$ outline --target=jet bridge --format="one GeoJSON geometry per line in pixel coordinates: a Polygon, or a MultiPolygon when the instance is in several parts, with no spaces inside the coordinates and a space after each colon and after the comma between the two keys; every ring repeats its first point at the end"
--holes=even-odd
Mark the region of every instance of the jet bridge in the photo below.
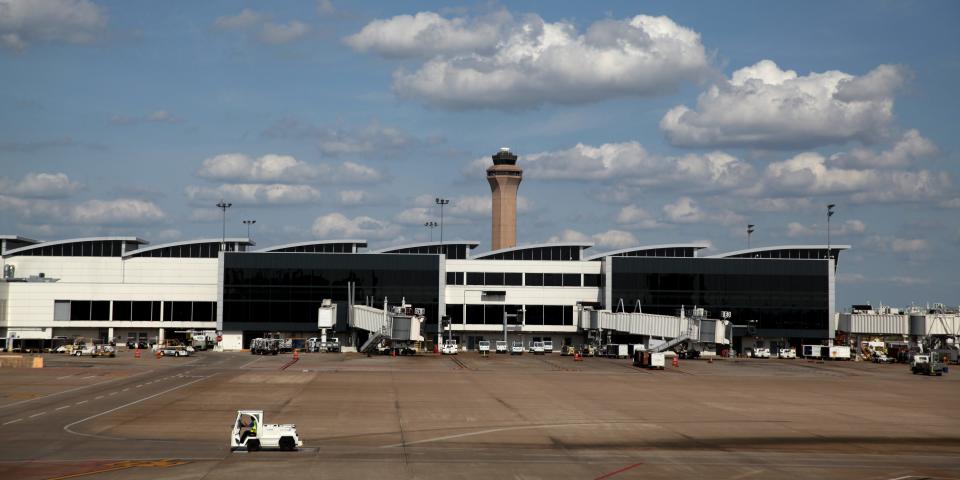
{"type": "Polygon", "coordinates": [[[403,304],[390,310],[377,308],[361,305],[354,305],[350,323],[351,327],[369,332],[369,337],[360,347],[358,351],[362,353],[366,353],[371,351],[381,344],[389,344],[390,348],[403,351],[415,351],[416,344],[423,341],[422,328],[425,319],[423,309],[419,308],[413,308],[409,305],[403,304]]]}
{"type": "Polygon", "coordinates": [[[581,328],[585,330],[604,331],[604,330],[667,340],[649,350],[660,352],[672,349],[686,342],[699,343],[727,344],[725,321],[697,316],[686,317],[681,309],[681,316],[674,316],[644,313],[613,312],[608,310],[596,310],[584,308],[581,315],[581,328]]]}

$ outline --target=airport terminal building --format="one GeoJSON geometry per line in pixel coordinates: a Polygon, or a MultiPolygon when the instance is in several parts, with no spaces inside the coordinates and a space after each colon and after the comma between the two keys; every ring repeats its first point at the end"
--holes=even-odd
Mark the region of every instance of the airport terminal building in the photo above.
{"type": "MultiPolygon", "coordinates": [[[[39,241],[14,235],[0,235],[0,255],[4,268],[0,291],[0,337],[7,348],[64,337],[84,337],[124,343],[131,340],[154,342],[183,337],[189,330],[216,330],[224,350],[248,348],[250,339],[270,333],[306,338],[318,335],[317,314],[325,298],[338,304],[335,333],[347,348],[361,344],[366,334],[348,326],[349,304],[379,307],[404,303],[425,309],[429,350],[439,330],[471,349],[482,339],[552,340],[554,345],[581,344],[588,339],[584,310],[675,315],[682,309],[703,308],[712,319],[727,311],[730,323],[751,327],[734,330],[734,348],[740,351],[744,336],[794,346],[833,338],[835,329],[835,263],[846,245],[791,245],[756,248],[708,256],[698,255],[708,245],[701,243],[650,245],[597,253],[589,242],[516,245],[516,191],[523,173],[509,149],[500,149],[487,172],[494,208],[492,235],[500,249],[474,254],[479,242],[451,241],[410,244],[370,251],[363,239],[320,240],[259,248],[248,238],[205,239],[153,245],[141,238],[122,236],[39,241]]],[[[609,331],[606,340],[623,343],[642,343],[651,339],[626,332],[609,331]]]]}
{"type": "MultiPolygon", "coordinates": [[[[477,242],[432,242],[367,252],[363,240],[328,240],[258,249],[247,238],[228,238],[223,253],[218,239],[154,245],[135,237],[100,237],[41,242],[5,235],[5,241],[27,244],[3,250],[4,281],[0,283],[0,334],[11,347],[17,342],[79,336],[124,342],[130,339],[157,341],[181,336],[186,330],[218,330],[226,349],[243,349],[251,339],[268,332],[307,337],[317,336],[317,312],[324,298],[339,304],[336,332],[347,347],[363,340],[347,326],[348,302],[377,306],[404,302],[426,309],[427,333],[435,336],[439,319],[449,320],[444,332],[471,348],[481,339],[502,339],[504,314],[523,313],[520,320],[510,315],[509,337],[552,339],[556,344],[580,344],[586,339],[579,312],[585,307],[604,310],[676,315],[680,307],[703,307],[713,316],[728,310],[734,323],[754,322],[757,337],[777,338],[794,345],[833,337],[834,299],[834,266],[825,246],[788,246],[761,248],[705,257],[696,256],[703,244],[657,245],[586,255],[592,245],[581,243],[529,245],[470,255],[477,242]]],[[[847,246],[832,246],[834,259],[847,246]]],[[[646,339],[631,338],[618,341],[642,342],[646,339]]]]}

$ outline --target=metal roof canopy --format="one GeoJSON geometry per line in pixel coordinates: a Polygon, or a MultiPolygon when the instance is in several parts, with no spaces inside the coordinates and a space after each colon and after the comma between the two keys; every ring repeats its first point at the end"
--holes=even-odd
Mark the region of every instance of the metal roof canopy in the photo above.
{"type": "Polygon", "coordinates": [[[288,248],[293,248],[303,246],[341,243],[346,244],[353,244],[357,248],[367,248],[367,241],[363,239],[335,239],[333,240],[316,240],[292,243],[267,247],[253,251],[256,253],[267,253],[288,248]]]}
{"type": "Polygon", "coordinates": [[[142,245],[150,243],[138,237],[128,236],[106,236],[104,237],[90,237],[67,239],[44,242],[15,249],[4,252],[4,256],[8,256],[12,254],[16,254],[33,249],[50,246],[77,243],[99,241],[120,241],[128,243],[134,243],[142,245]]]}
{"type": "MultiPolygon", "coordinates": [[[[758,253],[769,251],[792,250],[828,250],[828,245],[785,245],[783,246],[774,246],[753,248],[740,250],[709,256],[704,258],[730,258],[739,255],[758,253]]],[[[852,248],[851,245],[830,245],[829,250],[847,250],[852,248]]]]}
{"type": "Polygon", "coordinates": [[[180,241],[154,245],[147,247],[130,251],[123,254],[122,257],[127,257],[169,247],[208,243],[240,243],[252,246],[257,244],[248,238],[244,237],[236,237],[223,239],[219,238],[209,239],[199,239],[180,241]]]}
{"type": "Polygon", "coordinates": [[[596,244],[589,242],[558,242],[556,243],[543,243],[515,246],[486,252],[482,254],[471,257],[470,259],[483,259],[497,254],[521,250],[556,247],[580,247],[581,250],[592,247],[596,244]]]}
{"type": "Polygon", "coordinates": [[[704,249],[710,246],[708,243],[703,242],[701,243],[681,243],[669,244],[649,245],[633,247],[611,251],[601,253],[585,258],[586,261],[590,261],[609,256],[622,256],[622,254],[634,252],[652,250],[664,248],[683,248],[704,249]]]}

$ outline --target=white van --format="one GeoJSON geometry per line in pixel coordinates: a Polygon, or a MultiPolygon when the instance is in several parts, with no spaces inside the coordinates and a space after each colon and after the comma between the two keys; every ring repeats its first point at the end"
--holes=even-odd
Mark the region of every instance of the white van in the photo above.
{"type": "Polygon", "coordinates": [[[544,342],[536,341],[535,341],[531,343],[530,352],[536,354],[541,354],[541,355],[545,353],[544,344],[544,342]]]}
{"type": "Polygon", "coordinates": [[[489,353],[490,349],[490,342],[486,340],[482,340],[478,342],[478,351],[482,353],[489,353]]]}
{"type": "Polygon", "coordinates": [[[509,349],[508,348],[508,342],[504,340],[497,340],[495,343],[495,349],[496,353],[507,353],[509,349]]]}

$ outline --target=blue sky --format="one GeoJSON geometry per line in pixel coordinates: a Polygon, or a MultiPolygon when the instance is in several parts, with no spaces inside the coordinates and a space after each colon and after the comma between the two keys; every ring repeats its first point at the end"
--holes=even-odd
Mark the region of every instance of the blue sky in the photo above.
{"type": "Polygon", "coordinates": [[[527,173],[521,188],[519,241],[588,240],[600,251],[635,245],[707,240],[712,254],[746,247],[745,224],[757,224],[752,245],[826,243],[825,205],[837,203],[831,240],[854,247],[841,257],[837,304],[959,302],[960,203],[955,85],[960,77],[960,7],[954,2],[480,2],[464,5],[434,2],[141,2],[69,0],[0,0],[0,232],[41,239],[132,233],[155,243],[220,235],[220,216],[214,205],[221,197],[235,204],[228,213],[228,233],[245,234],[241,219],[257,219],[252,235],[260,246],[317,238],[367,238],[373,248],[428,239],[423,223],[439,216],[431,204],[436,195],[453,200],[445,215],[445,237],[489,242],[489,189],[483,177],[484,162],[501,146],[511,146],[527,173]]]}

